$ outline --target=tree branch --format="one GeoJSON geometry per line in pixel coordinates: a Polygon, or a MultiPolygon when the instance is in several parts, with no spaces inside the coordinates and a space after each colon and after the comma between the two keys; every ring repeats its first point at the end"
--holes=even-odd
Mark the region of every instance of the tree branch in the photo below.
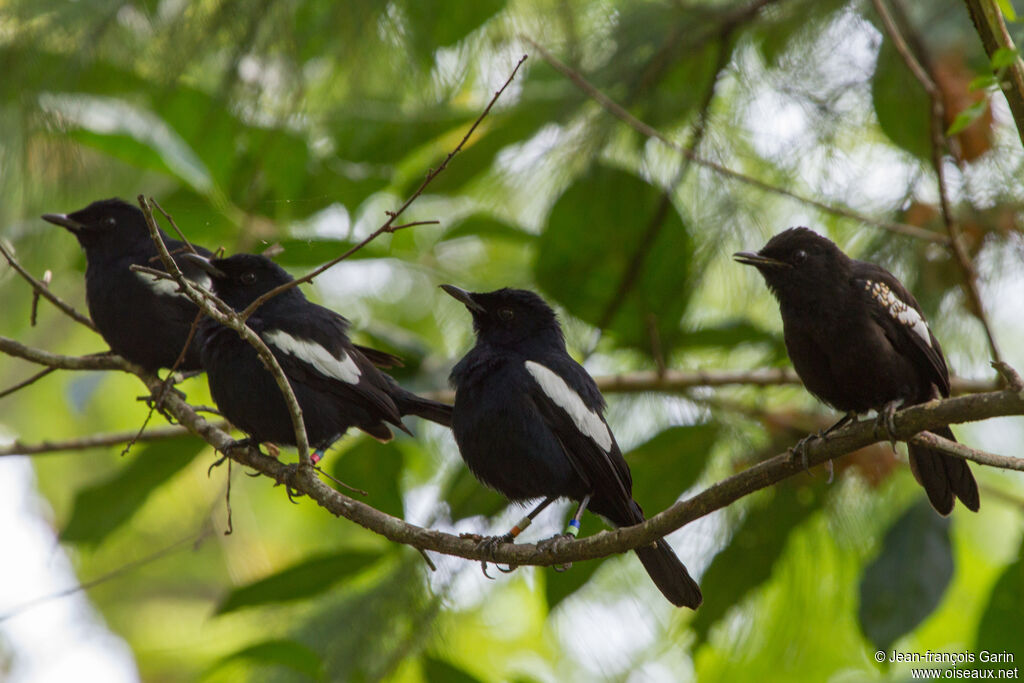
{"type": "Polygon", "coordinates": [[[1005,469],[1024,471],[1024,458],[1004,456],[988,453],[929,432],[921,432],[912,438],[909,442],[919,445],[938,450],[951,456],[972,461],[983,465],[1005,469]]]}
{"type": "MultiPolygon", "coordinates": [[[[165,427],[151,429],[140,434],[136,430],[106,434],[99,434],[60,441],[45,441],[35,444],[26,444],[19,441],[14,442],[8,446],[0,448],[0,456],[33,455],[48,454],[81,450],[124,444],[132,441],[147,442],[179,437],[191,433],[188,429],[181,426],[173,425],[165,427]]],[[[215,423],[218,428],[227,429],[227,422],[215,423]]]]}
{"type": "Polygon", "coordinates": [[[566,77],[613,116],[643,135],[657,140],[699,165],[723,176],[766,192],[787,197],[830,214],[846,218],[910,237],[943,244],[948,243],[949,237],[913,225],[883,221],[871,218],[847,208],[832,205],[802,196],[796,193],[729,169],[719,164],[690,153],[681,145],[634,116],[598,89],[579,73],[559,60],[536,41],[526,36],[520,36],[523,40],[532,45],[546,62],[566,77]]]}

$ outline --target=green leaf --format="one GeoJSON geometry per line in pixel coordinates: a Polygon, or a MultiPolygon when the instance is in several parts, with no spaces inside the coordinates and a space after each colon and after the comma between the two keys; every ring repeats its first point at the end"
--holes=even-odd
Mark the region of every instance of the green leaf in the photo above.
{"type": "Polygon", "coordinates": [[[484,237],[489,240],[502,239],[518,242],[530,242],[535,236],[519,227],[485,214],[475,213],[461,220],[452,228],[445,233],[444,240],[450,240],[470,236],[484,237]]]}
{"type": "Polygon", "coordinates": [[[507,0],[475,0],[468,2],[461,0],[405,0],[401,5],[408,21],[408,36],[414,50],[424,62],[429,62],[437,48],[451,45],[461,40],[469,33],[481,25],[505,6],[507,0]]]}
{"type": "MultiPolygon", "coordinates": [[[[1001,11],[1008,21],[1013,22],[1017,21],[1017,16],[1012,4],[1011,0],[995,0],[1001,11]]],[[[999,48],[1001,50],[1007,48],[999,48]]]]}
{"type": "Polygon", "coordinates": [[[601,324],[625,280],[630,280],[627,293],[618,305],[608,327],[624,344],[648,351],[652,348],[651,327],[657,331],[662,350],[667,354],[682,337],[680,321],[689,300],[690,271],[693,244],[681,217],[671,202],[665,204],[662,190],[623,170],[597,166],[567,189],[552,208],[547,225],[538,242],[535,275],[540,286],[572,314],[592,324],[601,324]],[[635,259],[641,264],[638,269],[633,264],[635,259]]]}
{"type": "Polygon", "coordinates": [[[1019,50],[1006,47],[999,47],[993,54],[990,61],[991,66],[993,70],[998,70],[1009,66],[1015,62],[1019,55],[1019,50]]]}
{"type": "Polygon", "coordinates": [[[998,78],[993,74],[983,74],[971,80],[968,86],[968,90],[974,92],[972,91],[982,90],[990,88],[994,88],[998,86],[998,78]]]}
{"type": "Polygon", "coordinates": [[[600,566],[600,561],[575,562],[569,570],[562,572],[557,572],[551,567],[543,568],[545,595],[549,609],[553,609],[562,601],[584,586],[589,581],[600,566]]]}
{"type": "MultiPolygon", "coordinates": [[[[356,243],[346,240],[315,238],[292,238],[278,241],[283,250],[272,259],[281,266],[305,267],[321,265],[341,255],[351,248],[356,243]]],[[[374,240],[348,258],[354,260],[358,259],[381,258],[387,256],[389,252],[389,248],[386,243],[379,240],[374,240]]]]}
{"type": "MultiPolygon", "coordinates": [[[[1018,559],[1006,568],[996,582],[990,594],[988,604],[983,613],[978,627],[973,651],[978,654],[983,650],[998,652],[1024,653],[1024,632],[1021,628],[1021,616],[1024,612],[1024,545],[1022,545],[1018,559]]],[[[985,668],[984,663],[978,663],[980,668],[985,668]]]]}
{"type": "Polygon", "coordinates": [[[368,495],[363,499],[366,503],[386,513],[401,518],[404,511],[400,483],[403,466],[403,453],[394,441],[382,444],[370,438],[366,437],[360,439],[339,457],[328,453],[326,457],[330,459],[332,476],[349,485],[366,490],[368,495]]]}
{"type": "Polygon", "coordinates": [[[691,624],[700,642],[705,640],[711,627],[748,594],[770,578],[775,564],[782,555],[790,535],[803,521],[820,508],[822,497],[818,488],[785,483],[777,485],[763,496],[758,496],[758,504],[751,508],[734,533],[727,547],[715,556],[702,578],[701,585],[705,600],[691,624]]]}
{"type": "Polygon", "coordinates": [[[699,425],[669,427],[625,455],[633,476],[633,496],[650,516],[665,509],[676,501],[681,493],[694,484],[706,465],[708,456],[719,435],[719,426],[710,423],[699,425]],[[671,477],[664,475],[671,471],[671,477]]]}
{"type": "Polygon", "coordinates": [[[204,441],[191,436],[177,438],[154,442],[138,450],[137,454],[107,480],[78,491],[75,497],[70,518],[59,536],[63,542],[97,544],[134,515],[142,506],[153,491],[190,463],[206,446],[204,441]]]}
{"type": "Polygon", "coordinates": [[[385,101],[363,102],[358,110],[347,110],[340,112],[336,120],[330,122],[338,157],[352,162],[396,163],[412,151],[436,138],[449,137],[450,133],[463,132],[478,115],[477,111],[463,111],[444,106],[437,106],[404,112],[400,102],[385,101]]]}
{"type": "Polygon", "coordinates": [[[279,666],[287,668],[314,680],[324,680],[324,664],[318,653],[302,643],[292,640],[278,639],[264,641],[244,648],[226,656],[216,662],[207,670],[206,676],[232,663],[240,661],[249,662],[264,670],[269,666],[279,666]]]}
{"type": "Polygon", "coordinates": [[[947,131],[946,135],[952,136],[962,131],[984,114],[988,106],[988,100],[985,98],[961,111],[957,115],[947,131]]]}
{"type": "Polygon", "coordinates": [[[900,57],[891,40],[885,39],[881,46],[872,83],[872,96],[874,109],[881,129],[896,145],[924,160],[930,159],[931,151],[930,126],[930,102],[927,94],[900,57]]]}
{"type": "Polygon", "coordinates": [[[327,591],[339,581],[361,572],[382,557],[381,552],[355,551],[347,550],[341,552],[317,556],[303,561],[260,580],[230,591],[216,608],[216,614],[225,614],[242,608],[303,599],[327,591]]]}
{"type": "Polygon", "coordinates": [[[949,520],[937,514],[923,498],[902,515],[886,533],[879,556],[865,569],[860,586],[860,605],[858,613],[862,631],[879,650],[887,650],[898,638],[912,630],[926,618],[938,605],[952,577],[954,568],[949,533],[949,520]]]}
{"type": "Polygon", "coordinates": [[[480,683],[480,679],[455,666],[448,662],[428,655],[423,657],[422,662],[423,678],[426,683],[480,683]]]}
{"type": "Polygon", "coordinates": [[[785,356],[785,347],[781,336],[755,324],[743,319],[734,319],[712,325],[706,325],[694,330],[688,331],[678,344],[678,348],[719,348],[732,349],[743,344],[762,344],[775,349],[779,349],[785,356]]]}
{"type": "Polygon", "coordinates": [[[157,115],[114,98],[80,95],[47,95],[41,96],[41,105],[47,110],[61,117],[71,129],[71,134],[78,139],[122,160],[140,167],[161,171],[177,178],[201,194],[213,190],[213,181],[206,166],[185,141],[157,115]]]}

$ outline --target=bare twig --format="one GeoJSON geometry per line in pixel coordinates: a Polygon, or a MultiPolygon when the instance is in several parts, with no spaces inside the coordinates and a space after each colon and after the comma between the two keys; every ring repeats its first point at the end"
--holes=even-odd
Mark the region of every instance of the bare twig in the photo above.
{"type": "Polygon", "coordinates": [[[33,375],[27,379],[7,389],[0,392],[0,398],[3,398],[16,392],[19,390],[28,386],[56,370],[57,368],[49,367],[33,375]]]}
{"type": "Polygon", "coordinates": [[[769,193],[781,195],[831,214],[907,236],[944,244],[950,240],[947,236],[909,224],[888,222],[869,217],[847,208],[832,205],[802,196],[796,193],[729,169],[719,164],[687,152],[683,146],[638,119],[598,89],[578,72],[563,63],[530,37],[522,36],[523,40],[531,44],[546,61],[611,114],[641,134],[655,139],[690,159],[696,164],[723,176],[769,193]]]}
{"type": "Polygon", "coordinates": [[[12,268],[25,280],[31,285],[36,294],[46,299],[71,318],[92,330],[97,331],[92,321],[86,316],[78,312],[74,308],[52,293],[46,285],[32,276],[14,257],[8,250],[1,239],[0,241],[0,252],[12,268]]]}
{"type": "Polygon", "coordinates": [[[908,68],[926,92],[930,101],[930,127],[932,164],[936,175],[942,218],[950,238],[948,243],[963,274],[966,290],[976,317],[983,326],[994,360],[1002,360],[978,287],[978,274],[963,243],[961,231],[953,215],[944,170],[944,153],[946,148],[945,125],[945,111],[942,93],[931,76],[909,48],[883,0],[871,0],[883,23],[886,33],[908,68]]]}
{"type": "Polygon", "coordinates": [[[158,209],[171,226],[182,242],[186,245],[187,251],[198,255],[198,252],[178,226],[171,215],[166,211],[162,207],[155,199],[150,198],[150,200],[154,206],[158,209]]]}
{"type": "MultiPolygon", "coordinates": [[[[30,322],[30,326],[35,327],[37,323],[37,317],[39,300],[41,296],[40,290],[34,289],[31,303],[30,322]]],[[[47,269],[44,273],[41,283],[47,290],[49,288],[49,284],[52,279],[52,271],[47,269]]]]}
{"type": "Polygon", "coordinates": [[[382,234],[391,233],[401,228],[425,223],[421,222],[410,223],[405,226],[395,226],[394,222],[423,192],[434,179],[447,168],[448,163],[464,146],[480,124],[489,113],[496,102],[514,78],[527,57],[525,54],[517,63],[506,81],[495,93],[485,108],[471,126],[457,146],[450,152],[437,168],[430,170],[416,191],[395,211],[387,212],[388,218],[377,230],[339,256],[302,277],[281,285],[260,296],[240,313],[243,320],[247,318],[265,302],[284,291],[305,282],[312,282],[314,278],[354,254],[382,234]]]}
{"type": "MultiPolygon", "coordinates": [[[[9,445],[0,448],[0,456],[35,455],[70,452],[123,444],[133,439],[140,442],[148,442],[180,437],[189,434],[189,430],[181,426],[169,426],[149,430],[139,435],[136,430],[94,435],[59,441],[45,441],[34,444],[28,444],[16,441],[9,445]]],[[[221,422],[215,424],[220,429],[227,429],[227,423],[221,422]]]]}
{"type": "Polygon", "coordinates": [[[931,448],[952,456],[997,468],[1024,471],[1024,458],[1004,456],[985,452],[929,432],[922,432],[911,438],[910,443],[931,448]]]}
{"type": "Polygon", "coordinates": [[[65,356],[26,346],[15,340],[0,336],[0,352],[29,361],[56,369],[79,370],[122,370],[128,372],[137,371],[137,367],[121,357],[111,353],[103,352],[86,356],[65,356]]]}

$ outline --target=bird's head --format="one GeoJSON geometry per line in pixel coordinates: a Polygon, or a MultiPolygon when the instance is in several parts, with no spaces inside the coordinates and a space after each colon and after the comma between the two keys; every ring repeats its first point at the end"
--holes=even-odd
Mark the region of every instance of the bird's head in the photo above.
{"type": "Polygon", "coordinates": [[[531,291],[507,288],[485,293],[470,292],[448,284],[441,286],[444,291],[465,305],[473,317],[473,326],[479,340],[498,346],[512,346],[530,342],[543,343],[555,342],[564,346],[564,338],[554,310],[538,295],[531,291]]]}
{"type": "Polygon", "coordinates": [[[775,235],[759,252],[737,252],[732,257],[738,262],[756,267],[776,297],[789,300],[802,294],[817,292],[828,283],[836,281],[849,268],[849,259],[833,242],[805,227],[795,227],[775,235]]]}
{"type": "Polygon", "coordinates": [[[118,198],[112,198],[94,202],[86,207],[70,214],[44,214],[42,218],[51,223],[63,227],[75,235],[81,245],[88,252],[95,252],[99,250],[120,250],[125,246],[150,239],[144,215],[138,207],[118,198]]]}
{"type": "MultiPolygon", "coordinates": [[[[219,259],[208,259],[195,254],[184,254],[183,258],[199,267],[210,275],[213,292],[236,311],[241,311],[263,294],[294,279],[284,269],[265,256],[245,253],[219,259]]],[[[298,288],[293,288],[268,301],[266,305],[276,304],[297,297],[304,297],[298,288]]]]}

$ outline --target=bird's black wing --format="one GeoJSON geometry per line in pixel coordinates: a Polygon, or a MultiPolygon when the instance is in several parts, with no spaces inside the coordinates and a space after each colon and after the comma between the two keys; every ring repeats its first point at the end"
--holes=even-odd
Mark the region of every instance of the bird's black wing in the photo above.
{"type": "Polygon", "coordinates": [[[353,347],[363,355],[378,368],[389,368],[404,367],[403,359],[399,356],[375,349],[357,344],[353,344],[353,347]]]}
{"type": "Polygon", "coordinates": [[[861,291],[867,302],[873,318],[883,329],[887,337],[896,349],[913,353],[923,360],[929,371],[930,379],[938,388],[942,396],[948,396],[950,392],[949,373],[940,344],[928,326],[920,306],[914,297],[895,276],[877,265],[856,261],[854,272],[854,284],[861,291]]]}
{"type": "Polygon", "coordinates": [[[376,367],[347,338],[347,321],[341,316],[317,304],[307,303],[286,316],[277,315],[270,321],[259,319],[257,332],[274,352],[287,376],[317,391],[351,401],[368,409],[382,419],[403,429],[399,411],[388,391],[387,381],[376,367]]]}
{"type": "Polygon", "coordinates": [[[542,361],[526,360],[526,369],[531,378],[531,397],[544,419],[555,435],[574,468],[596,496],[622,509],[623,519],[612,520],[619,524],[631,524],[632,483],[629,470],[611,431],[603,417],[604,401],[592,378],[583,368],[569,357],[560,355],[546,358],[542,361]]]}

